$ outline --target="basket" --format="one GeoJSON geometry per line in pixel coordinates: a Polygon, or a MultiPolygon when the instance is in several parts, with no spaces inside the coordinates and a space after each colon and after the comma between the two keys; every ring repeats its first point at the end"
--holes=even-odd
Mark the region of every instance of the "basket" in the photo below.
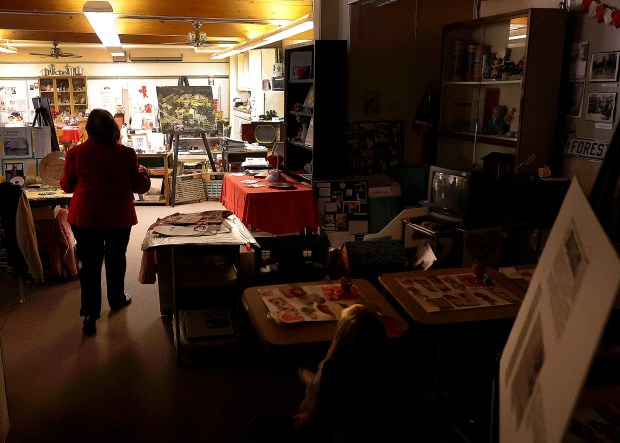
{"type": "MultiPolygon", "coordinates": [[[[175,204],[201,201],[206,199],[205,190],[203,186],[202,174],[187,174],[185,175],[180,175],[176,177],[176,191],[174,200],[175,204]]],[[[172,177],[169,177],[170,183],[172,183],[172,177]]],[[[170,186],[170,190],[172,190],[172,186],[170,186]]]]}

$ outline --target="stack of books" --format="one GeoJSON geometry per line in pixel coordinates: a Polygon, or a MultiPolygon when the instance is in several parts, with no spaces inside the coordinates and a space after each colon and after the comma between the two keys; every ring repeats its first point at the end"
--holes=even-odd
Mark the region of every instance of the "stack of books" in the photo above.
{"type": "Polygon", "coordinates": [[[247,142],[242,140],[238,140],[227,137],[223,137],[221,143],[222,148],[230,152],[243,152],[246,150],[247,142]]]}

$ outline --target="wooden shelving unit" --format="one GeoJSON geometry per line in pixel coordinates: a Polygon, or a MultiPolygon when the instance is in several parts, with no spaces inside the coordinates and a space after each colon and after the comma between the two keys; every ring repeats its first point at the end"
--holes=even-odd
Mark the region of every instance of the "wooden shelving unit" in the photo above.
{"type": "Polygon", "coordinates": [[[39,86],[39,93],[41,97],[49,99],[50,107],[55,109],[64,117],[83,117],[88,109],[87,80],[85,76],[77,76],[55,75],[53,76],[43,76],[38,78],[39,86]]]}

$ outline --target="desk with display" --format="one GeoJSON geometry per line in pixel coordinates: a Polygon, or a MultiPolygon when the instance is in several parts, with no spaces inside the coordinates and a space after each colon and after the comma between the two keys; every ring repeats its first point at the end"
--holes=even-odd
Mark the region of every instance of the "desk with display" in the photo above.
{"type": "MultiPolygon", "coordinates": [[[[339,287],[339,283],[313,282],[290,285],[283,284],[260,287],[252,287],[245,290],[242,297],[242,303],[258,335],[266,349],[270,351],[277,347],[329,342],[334,336],[337,324],[336,318],[331,321],[308,321],[300,320],[289,323],[274,319],[263,299],[263,295],[272,293],[276,296],[284,291],[289,290],[298,296],[300,290],[305,294],[314,292],[323,298],[323,304],[329,308],[330,303],[337,305],[349,305],[355,303],[370,304],[375,306],[381,314],[389,335],[398,336],[408,329],[407,323],[368,281],[360,279],[353,279],[353,283],[360,298],[331,299],[323,296],[326,292],[339,287]]],[[[284,294],[285,299],[291,299],[290,295],[284,294]]]]}
{"type": "Polygon", "coordinates": [[[71,201],[73,194],[71,193],[65,193],[62,189],[55,187],[46,187],[44,188],[39,187],[35,188],[31,188],[25,189],[25,194],[32,209],[33,208],[44,207],[67,206],[71,201]]]}
{"type": "Polygon", "coordinates": [[[453,268],[422,271],[412,271],[382,274],[378,280],[388,293],[413,321],[428,325],[450,324],[499,319],[514,318],[519,310],[522,300],[525,295],[525,290],[500,272],[487,268],[484,277],[478,277],[472,273],[471,268],[453,268]]]}
{"type": "Polygon", "coordinates": [[[269,187],[270,183],[262,179],[256,179],[248,175],[225,174],[220,202],[229,210],[236,214],[246,226],[274,234],[286,234],[302,232],[306,227],[315,230],[319,225],[319,218],[318,207],[313,189],[286,176],[281,175],[286,179],[286,183],[290,185],[290,189],[274,189],[269,187]],[[250,187],[250,185],[263,185],[260,187],[250,187]],[[255,181],[255,183],[243,182],[247,180],[255,181]]]}

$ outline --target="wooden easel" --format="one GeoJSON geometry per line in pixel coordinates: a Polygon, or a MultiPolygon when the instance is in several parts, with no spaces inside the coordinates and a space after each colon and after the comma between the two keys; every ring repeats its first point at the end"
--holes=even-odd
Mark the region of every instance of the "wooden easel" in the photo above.
{"type": "Polygon", "coordinates": [[[197,131],[176,131],[170,134],[171,139],[172,137],[173,159],[172,184],[170,199],[170,206],[174,207],[176,198],[176,189],[177,181],[176,181],[178,166],[178,152],[179,140],[181,135],[195,134],[199,133],[205,147],[209,162],[212,171],[216,170],[215,162],[213,158],[207,138],[206,131],[197,131]]]}
{"type": "MultiPolygon", "coordinates": [[[[178,161],[178,152],[179,140],[181,135],[195,134],[199,134],[204,144],[212,172],[216,170],[215,162],[212,155],[205,130],[192,130],[190,131],[174,131],[167,134],[168,142],[172,148],[173,152],[173,160],[172,183],[170,198],[170,206],[174,207],[176,198],[176,194],[178,161]]],[[[180,76],[178,82],[178,86],[190,86],[187,76],[180,76]]]]}
{"type": "Polygon", "coordinates": [[[60,151],[60,149],[57,136],[56,137],[55,127],[50,111],[45,107],[41,105],[41,100],[39,96],[39,100],[36,102],[37,106],[35,111],[35,115],[33,121],[33,126],[40,126],[38,127],[49,126],[50,128],[51,148],[52,152],[54,151],[60,151]]]}

